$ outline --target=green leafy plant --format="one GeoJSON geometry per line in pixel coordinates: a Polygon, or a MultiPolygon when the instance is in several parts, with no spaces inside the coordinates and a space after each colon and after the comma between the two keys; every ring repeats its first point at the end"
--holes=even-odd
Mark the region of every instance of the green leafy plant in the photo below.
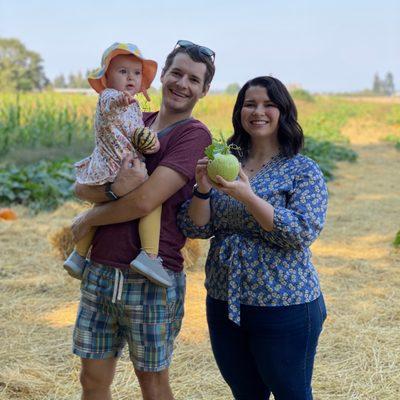
{"type": "Polygon", "coordinates": [[[396,149],[399,150],[400,150],[400,137],[398,136],[392,135],[388,135],[385,139],[386,141],[394,143],[396,149]]]}
{"type": "Polygon", "coordinates": [[[216,139],[214,138],[211,145],[207,146],[204,151],[205,155],[210,159],[208,160],[214,160],[216,154],[230,154],[230,147],[221,139],[216,139]]]}
{"type": "Polygon", "coordinates": [[[302,153],[310,157],[318,163],[326,179],[329,180],[333,178],[333,171],[336,167],[336,163],[339,161],[347,161],[354,162],[357,158],[357,153],[351,149],[345,147],[326,140],[318,140],[311,137],[306,137],[305,142],[305,146],[302,153]]]}
{"type": "Polygon", "coordinates": [[[393,242],[393,245],[396,247],[400,247],[400,231],[398,231],[393,242]]]}
{"type": "Polygon", "coordinates": [[[67,199],[72,198],[72,185],[74,181],[73,167],[71,162],[65,160],[54,162],[42,161],[36,164],[20,167],[14,165],[10,165],[0,168],[0,203],[8,205],[13,204],[20,204],[28,206],[34,211],[47,210],[52,209],[63,203],[67,199]]]}

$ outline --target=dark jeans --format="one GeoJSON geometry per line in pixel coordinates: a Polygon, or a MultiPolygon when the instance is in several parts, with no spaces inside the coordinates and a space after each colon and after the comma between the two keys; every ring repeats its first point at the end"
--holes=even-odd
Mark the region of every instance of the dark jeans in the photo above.
{"type": "Polygon", "coordinates": [[[305,304],[277,307],[262,307],[241,305],[241,326],[237,325],[228,319],[227,302],[216,300],[207,295],[207,317],[212,348],[218,366],[223,377],[231,389],[236,400],[268,400],[272,392],[276,400],[312,400],[311,378],[318,340],[326,314],[324,299],[322,295],[318,299],[305,304]]]}

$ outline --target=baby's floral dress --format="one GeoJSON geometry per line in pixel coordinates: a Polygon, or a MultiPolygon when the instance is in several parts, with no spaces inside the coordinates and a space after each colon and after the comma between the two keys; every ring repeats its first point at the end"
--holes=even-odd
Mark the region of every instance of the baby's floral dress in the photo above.
{"type": "Polygon", "coordinates": [[[112,89],[106,89],[100,94],[96,110],[94,125],[95,133],[95,146],[91,155],[75,164],[76,172],[76,179],[78,183],[89,185],[101,185],[107,182],[113,182],[121,166],[123,157],[127,154],[135,151],[131,143],[131,139],[135,129],[144,126],[142,115],[139,105],[136,101],[131,105],[121,107],[117,105],[118,100],[122,97],[122,92],[112,89]]]}

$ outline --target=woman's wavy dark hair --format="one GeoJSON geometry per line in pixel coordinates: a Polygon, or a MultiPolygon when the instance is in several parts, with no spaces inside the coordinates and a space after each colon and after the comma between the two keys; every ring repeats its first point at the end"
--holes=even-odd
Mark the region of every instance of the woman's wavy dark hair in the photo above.
{"type": "Polygon", "coordinates": [[[287,89],[278,79],[268,76],[262,76],[249,80],[239,91],[233,111],[232,121],[234,130],[233,134],[228,140],[228,144],[234,144],[240,147],[241,151],[232,149],[232,152],[241,160],[245,160],[248,156],[251,143],[251,137],[245,130],[242,125],[241,118],[241,111],[243,107],[246,92],[249,87],[259,86],[265,88],[271,101],[276,104],[280,112],[278,124],[278,140],[281,154],[287,157],[291,157],[297,154],[302,148],[304,144],[304,137],[302,129],[297,120],[297,109],[293,100],[287,89]]]}

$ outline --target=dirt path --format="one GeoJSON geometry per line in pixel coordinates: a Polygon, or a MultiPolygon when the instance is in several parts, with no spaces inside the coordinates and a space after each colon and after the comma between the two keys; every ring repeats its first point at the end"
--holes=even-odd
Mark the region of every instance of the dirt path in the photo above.
{"type": "MultiPolygon", "coordinates": [[[[359,154],[358,163],[342,163],[336,172],[336,180],[329,183],[330,199],[327,223],[321,237],[313,246],[315,264],[320,274],[329,314],[321,339],[315,367],[314,390],[316,400],[396,400],[400,398],[400,253],[390,244],[400,227],[400,153],[391,145],[380,140],[390,132],[375,120],[350,121],[343,131],[350,139],[352,146],[359,154]]],[[[65,226],[77,212],[77,205],[69,203],[53,213],[30,217],[26,209],[17,208],[21,218],[13,223],[0,223],[0,337],[6,337],[0,350],[0,399],[67,400],[79,398],[78,370],[80,361],[70,355],[70,343],[79,292],[78,284],[62,274],[60,261],[53,252],[47,237],[60,227],[65,226]]],[[[172,384],[177,400],[229,400],[231,396],[216,367],[210,349],[205,321],[203,271],[199,268],[188,272],[188,286],[186,300],[186,314],[171,370],[172,384]]],[[[126,354],[119,365],[114,388],[114,397],[121,400],[139,397],[139,389],[126,354]]]]}

